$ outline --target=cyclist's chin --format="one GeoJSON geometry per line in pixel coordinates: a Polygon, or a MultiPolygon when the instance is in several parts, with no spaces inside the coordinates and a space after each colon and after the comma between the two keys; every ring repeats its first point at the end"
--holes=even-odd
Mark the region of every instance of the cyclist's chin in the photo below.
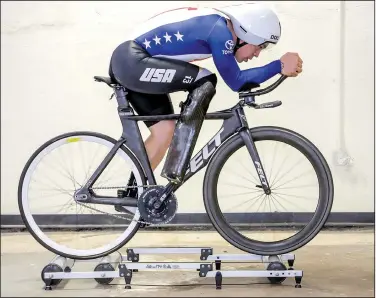
{"type": "Polygon", "coordinates": [[[236,60],[240,63],[245,62],[249,62],[247,61],[252,60],[253,57],[243,57],[245,58],[238,59],[236,60]]]}

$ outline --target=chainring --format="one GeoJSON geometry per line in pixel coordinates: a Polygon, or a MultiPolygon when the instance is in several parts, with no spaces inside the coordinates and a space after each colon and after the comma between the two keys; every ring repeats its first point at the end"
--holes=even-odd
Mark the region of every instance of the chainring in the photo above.
{"type": "Polygon", "coordinates": [[[176,196],[172,193],[165,199],[160,208],[156,209],[154,207],[154,203],[158,200],[165,190],[164,186],[154,186],[156,187],[151,187],[142,193],[138,201],[138,208],[140,215],[144,222],[157,225],[161,224],[165,224],[171,221],[174,217],[177,211],[177,207],[178,205],[177,201],[176,196]]]}

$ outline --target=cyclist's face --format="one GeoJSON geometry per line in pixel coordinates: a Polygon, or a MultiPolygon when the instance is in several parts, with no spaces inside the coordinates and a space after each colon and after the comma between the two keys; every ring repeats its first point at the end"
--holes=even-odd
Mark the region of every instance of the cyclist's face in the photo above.
{"type": "Polygon", "coordinates": [[[254,57],[258,57],[260,53],[261,49],[259,46],[251,45],[252,44],[247,44],[243,46],[235,53],[236,60],[240,63],[242,62],[246,62],[254,57]]]}

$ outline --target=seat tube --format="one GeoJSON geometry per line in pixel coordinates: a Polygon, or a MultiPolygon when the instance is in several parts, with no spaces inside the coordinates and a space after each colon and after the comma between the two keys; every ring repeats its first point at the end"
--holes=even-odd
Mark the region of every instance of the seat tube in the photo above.
{"type": "Polygon", "coordinates": [[[121,86],[117,86],[115,89],[115,93],[118,104],[118,112],[123,129],[122,135],[122,139],[125,139],[126,144],[129,149],[133,152],[139,161],[145,172],[146,177],[149,183],[150,184],[155,185],[156,181],[154,176],[145,146],[136,120],[128,119],[128,116],[133,116],[133,111],[127,99],[128,92],[121,86]]]}
{"type": "Polygon", "coordinates": [[[128,94],[123,87],[119,86],[115,87],[115,93],[119,108],[128,108],[129,106],[129,104],[126,98],[127,93],[128,94]]]}

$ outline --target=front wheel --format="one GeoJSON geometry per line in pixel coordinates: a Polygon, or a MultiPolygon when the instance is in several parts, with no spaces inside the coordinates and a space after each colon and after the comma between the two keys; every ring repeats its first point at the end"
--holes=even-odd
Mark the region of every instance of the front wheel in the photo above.
{"type": "Polygon", "coordinates": [[[205,209],[214,227],[223,238],[234,246],[246,252],[259,255],[276,255],[291,252],[303,246],[312,240],[319,232],[324,225],[330,213],[333,201],[333,182],[330,170],[324,158],[317,148],[307,139],[293,131],[277,127],[260,127],[249,130],[254,142],[266,175],[271,191],[271,195],[266,195],[260,184],[259,178],[249,153],[240,135],[236,135],[222,146],[211,159],[206,172],[203,187],[205,209]],[[220,207],[220,200],[227,192],[227,196],[220,207]],[[240,195],[246,198],[238,201],[240,195]],[[285,154],[289,149],[293,154],[285,154]],[[243,188],[243,192],[239,192],[238,188],[243,188]],[[219,192],[222,186],[225,191],[219,192]]]}
{"type": "MultiPolygon", "coordinates": [[[[58,136],[43,144],[30,158],[26,164],[20,178],[18,192],[18,201],[20,214],[27,229],[34,238],[44,247],[52,252],[65,257],[75,259],[93,259],[109,254],[117,250],[127,243],[134,235],[139,227],[140,213],[133,207],[127,215],[116,211],[113,205],[81,204],[75,201],[74,196],[75,191],[83,186],[115,144],[114,139],[102,134],[91,132],[74,132],[58,136]],[[107,232],[102,232],[104,227],[107,232]]],[[[92,190],[99,195],[105,196],[116,197],[118,189],[126,187],[129,178],[132,172],[138,186],[146,185],[143,170],[131,151],[123,145],[118,151],[93,185],[92,190]]],[[[138,187],[138,195],[142,194],[143,188],[138,187]]]]}

